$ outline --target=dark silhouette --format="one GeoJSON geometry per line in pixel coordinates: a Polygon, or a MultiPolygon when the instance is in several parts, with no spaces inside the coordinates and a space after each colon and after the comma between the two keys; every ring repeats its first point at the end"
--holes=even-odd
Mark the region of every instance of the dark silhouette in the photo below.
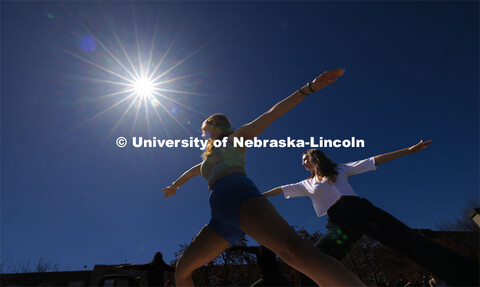
{"type": "Polygon", "coordinates": [[[277,259],[275,253],[263,246],[234,246],[228,249],[232,251],[238,250],[246,252],[255,254],[257,258],[257,262],[259,266],[261,274],[261,278],[251,285],[254,286],[291,286],[291,285],[281,272],[277,263],[277,259]]]}
{"type": "Polygon", "coordinates": [[[150,263],[136,265],[128,264],[122,265],[122,269],[126,269],[147,270],[147,286],[164,286],[163,275],[165,271],[170,272],[174,272],[176,268],[166,264],[163,260],[163,256],[161,252],[157,252],[153,259],[150,263]]]}
{"type": "MultiPolygon", "coordinates": [[[[340,261],[347,255],[355,243],[364,234],[378,241],[410,259],[430,271],[435,272],[437,276],[448,282],[454,282],[454,286],[476,286],[478,282],[479,266],[475,260],[461,255],[430,240],[410,228],[386,212],[376,207],[366,199],[353,196],[345,196],[328,210],[329,219],[327,225],[327,232],[314,246],[340,261]]],[[[315,286],[314,282],[306,276],[301,276],[302,286],[315,286]]]]}

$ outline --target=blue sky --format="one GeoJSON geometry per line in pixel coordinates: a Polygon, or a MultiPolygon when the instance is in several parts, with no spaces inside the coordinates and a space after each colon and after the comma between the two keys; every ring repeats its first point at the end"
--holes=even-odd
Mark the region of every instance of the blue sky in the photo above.
{"type": "MultiPolygon", "coordinates": [[[[193,179],[181,188],[174,197],[165,199],[161,190],[191,166],[200,162],[201,151],[193,148],[155,149],[120,148],[115,145],[116,138],[137,136],[176,139],[200,137],[200,124],[210,114],[221,112],[227,115],[235,128],[249,122],[325,70],[342,67],[347,71],[338,82],[311,96],[261,134],[262,139],[325,137],[333,139],[354,137],[366,140],[366,148],[329,148],[324,151],[337,162],[348,162],[410,146],[422,139],[435,141],[425,151],[379,166],[378,170],[350,178],[354,190],[413,228],[436,228],[436,223],[457,218],[463,205],[479,192],[479,2],[260,2],[198,2],[1,2],[1,258],[14,260],[43,258],[69,270],[82,270],[84,265],[148,262],[158,250],[169,262],[180,243],[188,243],[209,219],[207,182],[201,177],[193,179]],[[173,80],[162,85],[164,98],[159,97],[160,107],[144,102],[135,118],[138,104],[119,93],[124,87],[112,82],[124,82],[128,75],[124,68],[146,66],[153,42],[151,69],[164,58],[157,71],[170,71],[160,80],[173,80]]],[[[261,191],[303,179],[309,175],[300,164],[303,149],[252,149],[247,152],[247,172],[261,191]]],[[[279,196],[271,200],[289,223],[312,231],[324,231],[326,218],[317,218],[308,198],[286,200],[279,196]]]]}

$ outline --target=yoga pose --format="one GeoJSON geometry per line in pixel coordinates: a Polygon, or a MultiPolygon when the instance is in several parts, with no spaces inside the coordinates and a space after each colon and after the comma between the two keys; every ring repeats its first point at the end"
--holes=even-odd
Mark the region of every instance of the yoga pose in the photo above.
{"type": "MultiPolygon", "coordinates": [[[[462,256],[427,239],[411,229],[388,213],[376,207],[366,199],[358,197],[348,182],[349,176],[373,170],[380,164],[408,154],[412,154],[424,149],[431,144],[432,140],[425,142],[421,141],[412,147],[358,161],[338,165],[330,159],[321,151],[317,149],[311,149],[304,153],[302,159],[302,165],[312,173],[310,177],[298,183],[281,186],[263,193],[265,197],[273,196],[283,193],[286,198],[309,196],[313,203],[314,208],[318,217],[328,214],[327,232],[314,246],[337,259],[342,260],[348,253],[358,239],[365,234],[389,247],[427,269],[449,284],[457,286],[459,285],[478,286],[478,262],[462,256]]],[[[315,283],[302,276],[302,286],[309,286],[315,283]]]]}
{"type": "Polygon", "coordinates": [[[358,286],[363,284],[357,277],[339,262],[300,239],[294,230],[278,213],[271,203],[261,195],[254,183],[245,174],[245,148],[233,147],[234,137],[246,140],[256,137],[277,119],[301,102],[309,93],[313,93],[334,82],[343,74],[344,70],[338,69],[322,74],[311,82],[274,106],[255,120],[233,131],[227,118],[221,114],[212,115],[203,122],[201,131],[210,135],[208,146],[203,156],[203,162],[194,166],[183,174],[174,182],[165,189],[165,198],[174,195],[179,187],[195,176],[202,175],[207,179],[210,190],[209,202],[211,209],[211,220],[199,233],[177,261],[175,277],[177,286],[193,286],[193,281],[191,275],[193,271],[214,259],[233,243],[240,239],[245,232],[258,242],[273,251],[288,264],[312,278],[317,284],[326,286],[341,285],[358,286]],[[227,146],[214,148],[214,140],[226,139],[227,146]]]}

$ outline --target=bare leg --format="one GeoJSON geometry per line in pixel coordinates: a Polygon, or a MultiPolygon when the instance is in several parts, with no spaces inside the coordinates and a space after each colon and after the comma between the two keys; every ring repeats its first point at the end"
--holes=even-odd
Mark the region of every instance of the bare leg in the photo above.
{"type": "Polygon", "coordinates": [[[306,242],[299,238],[294,230],[278,213],[271,203],[266,199],[262,197],[251,197],[242,204],[239,219],[240,228],[258,242],[270,249],[274,252],[288,264],[311,278],[320,286],[364,286],[364,284],[349,270],[338,261],[310,245],[306,242]]]}
{"type": "Polygon", "coordinates": [[[193,271],[210,262],[230,246],[229,242],[221,236],[212,230],[206,225],[199,233],[178,260],[176,265],[175,276],[176,286],[195,286],[191,275],[193,271]]]}

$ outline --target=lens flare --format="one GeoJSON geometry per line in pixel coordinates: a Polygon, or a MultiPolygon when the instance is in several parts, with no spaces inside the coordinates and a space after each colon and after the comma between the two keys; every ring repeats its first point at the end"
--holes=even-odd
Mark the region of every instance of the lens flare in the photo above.
{"type": "Polygon", "coordinates": [[[151,104],[154,108],[158,108],[161,104],[155,97],[151,97],[150,100],[151,104]]]}
{"type": "Polygon", "coordinates": [[[96,42],[94,38],[90,36],[86,36],[82,38],[81,42],[81,46],[84,51],[91,52],[96,50],[96,42]]]}

